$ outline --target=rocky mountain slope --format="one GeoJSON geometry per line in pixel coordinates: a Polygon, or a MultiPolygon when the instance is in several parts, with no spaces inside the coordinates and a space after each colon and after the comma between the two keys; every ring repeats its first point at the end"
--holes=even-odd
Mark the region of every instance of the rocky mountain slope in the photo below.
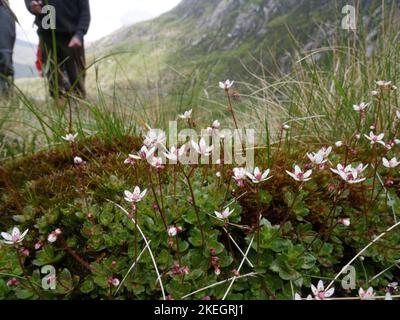
{"type": "MultiPolygon", "coordinates": [[[[193,79],[193,75],[203,82],[208,80],[213,81],[227,77],[246,80],[252,77],[245,70],[244,66],[255,72],[261,72],[261,64],[268,70],[275,70],[277,65],[290,69],[291,56],[295,50],[304,53],[323,46],[337,44],[337,37],[347,38],[352,32],[341,29],[341,22],[345,15],[341,12],[344,6],[353,2],[359,13],[358,26],[364,26],[358,31],[367,33],[367,38],[373,43],[383,12],[388,12],[394,7],[399,8],[400,2],[393,0],[385,0],[383,9],[381,0],[346,1],[342,0],[183,0],[176,8],[158,18],[122,29],[98,41],[92,48],[97,58],[105,53],[118,53],[115,57],[104,62],[98,70],[106,75],[113,75],[113,81],[119,79],[118,70],[122,66],[130,68],[126,75],[134,83],[140,83],[145,77],[147,83],[162,80],[169,80],[178,78],[193,79]]],[[[316,54],[317,59],[322,58],[316,54]]]]}

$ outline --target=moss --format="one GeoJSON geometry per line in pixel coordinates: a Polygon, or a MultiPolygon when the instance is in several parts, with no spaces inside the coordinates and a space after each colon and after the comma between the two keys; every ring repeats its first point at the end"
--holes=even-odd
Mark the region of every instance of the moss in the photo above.
{"type": "MultiPolygon", "coordinates": [[[[73,157],[71,149],[67,146],[57,148],[45,151],[10,162],[5,163],[2,173],[3,179],[0,180],[0,189],[5,195],[0,204],[0,211],[7,221],[15,214],[21,214],[20,210],[28,204],[43,210],[58,205],[67,203],[79,196],[79,191],[76,186],[79,179],[79,171],[73,164],[73,157]]],[[[111,143],[103,142],[96,138],[78,144],[77,148],[79,156],[86,160],[97,159],[93,162],[89,161],[82,179],[82,184],[88,187],[88,191],[95,192],[99,186],[99,178],[114,172],[119,172],[128,176],[126,166],[122,163],[127,154],[140,148],[140,138],[126,137],[111,143]]]]}

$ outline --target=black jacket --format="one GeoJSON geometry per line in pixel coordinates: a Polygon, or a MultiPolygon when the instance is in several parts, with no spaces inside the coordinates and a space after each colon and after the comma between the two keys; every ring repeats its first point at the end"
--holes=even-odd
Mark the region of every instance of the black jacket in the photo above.
{"type": "MultiPolygon", "coordinates": [[[[46,4],[54,6],[56,11],[56,34],[64,34],[72,36],[78,36],[82,41],[85,34],[86,34],[89,28],[91,18],[90,11],[89,0],[42,0],[45,6],[46,4]]],[[[35,21],[38,28],[38,33],[49,32],[52,30],[44,30],[42,26],[42,20],[45,15],[37,15],[35,21]]],[[[33,0],[25,0],[26,6],[31,13],[34,14],[31,10],[30,4],[33,0]]]]}
{"type": "Polygon", "coordinates": [[[13,76],[13,71],[12,54],[16,36],[15,27],[15,21],[10,12],[2,3],[2,0],[0,0],[0,74],[8,76],[13,76]]]}

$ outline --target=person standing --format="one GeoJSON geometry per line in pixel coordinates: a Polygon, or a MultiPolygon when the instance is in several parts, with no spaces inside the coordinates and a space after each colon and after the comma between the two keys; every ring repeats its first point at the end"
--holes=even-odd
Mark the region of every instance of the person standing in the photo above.
{"type": "Polygon", "coordinates": [[[38,34],[40,38],[42,61],[45,70],[45,74],[49,80],[49,87],[51,96],[55,97],[55,88],[58,88],[58,96],[71,92],[80,97],[86,97],[85,82],[85,72],[86,66],[85,59],[84,38],[89,28],[91,18],[89,0],[25,0],[26,7],[35,17],[35,23],[38,27],[38,34]],[[55,16],[55,28],[50,27],[48,16],[52,12],[47,6],[54,8],[55,16]]]}
{"type": "Polygon", "coordinates": [[[0,24],[1,28],[0,33],[0,96],[8,94],[10,90],[13,79],[14,74],[13,61],[12,57],[16,38],[16,32],[15,19],[10,9],[9,5],[8,0],[0,0],[0,24]]]}

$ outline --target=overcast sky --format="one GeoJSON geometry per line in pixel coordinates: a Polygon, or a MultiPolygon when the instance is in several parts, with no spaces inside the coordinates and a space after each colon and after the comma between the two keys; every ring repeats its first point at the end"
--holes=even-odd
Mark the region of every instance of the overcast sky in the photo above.
{"type": "MultiPolygon", "coordinates": [[[[91,27],[85,40],[90,41],[96,40],[112,32],[121,27],[152,18],[170,10],[182,0],[95,0],[90,0],[92,17],[91,27]]],[[[23,0],[10,0],[10,4],[17,16],[23,28],[18,27],[17,36],[19,39],[36,43],[36,32],[33,28],[33,17],[26,9],[23,0]]]]}

